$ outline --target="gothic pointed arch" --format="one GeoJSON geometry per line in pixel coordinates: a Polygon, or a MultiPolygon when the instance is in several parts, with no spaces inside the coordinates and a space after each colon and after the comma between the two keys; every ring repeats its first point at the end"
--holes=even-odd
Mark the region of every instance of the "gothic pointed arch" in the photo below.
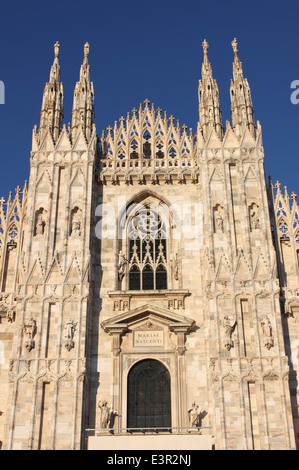
{"type": "Polygon", "coordinates": [[[173,260],[178,260],[177,254],[179,247],[178,241],[173,235],[173,228],[177,221],[178,217],[168,201],[150,190],[145,190],[132,197],[121,211],[118,222],[118,282],[122,283],[123,288],[131,290],[159,290],[168,289],[173,283],[175,277],[178,281],[177,270],[175,276],[173,260]]]}

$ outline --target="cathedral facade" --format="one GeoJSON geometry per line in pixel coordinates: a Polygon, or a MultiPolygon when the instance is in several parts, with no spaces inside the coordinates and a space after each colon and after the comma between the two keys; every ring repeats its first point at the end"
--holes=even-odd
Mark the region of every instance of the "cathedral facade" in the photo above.
{"type": "Polygon", "coordinates": [[[63,86],[60,79],[59,44],[54,45],[54,61],[44,90],[39,125],[33,128],[29,181],[0,203],[0,441],[3,450],[73,450],[106,447],[107,443],[122,446],[125,438],[126,448],[150,448],[151,438],[159,439],[166,450],[177,437],[185,448],[293,450],[298,446],[299,286],[299,211],[295,195],[266,179],[261,124],[255,121],[251,93],[234,39],[233,46],[233,77],[230,84],[231,118],[223,127],[218,88],[208,57],[208,43],[204,40],[202,72],[198,90],[199,121],[195,133],[147,100],[99,135],[95,125],[93,84],[90,79],[89,44],[85,45],[79,80],[75,86],[71,125],[63,124],[63,86]]]}

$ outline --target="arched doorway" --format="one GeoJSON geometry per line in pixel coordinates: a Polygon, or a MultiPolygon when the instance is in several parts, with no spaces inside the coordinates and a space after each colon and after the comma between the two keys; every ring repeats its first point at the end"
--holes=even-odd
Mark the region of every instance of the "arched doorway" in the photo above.
{"type": "Polygon", "coordinates": [[[168,431],[171,427],[171,398],[170,375],[166,367],[159,361],[150,359],[146,359],[137,363],[131,370],[128,377],[127,412],[127,428],[149,429],[164,428],[168,431]]]}

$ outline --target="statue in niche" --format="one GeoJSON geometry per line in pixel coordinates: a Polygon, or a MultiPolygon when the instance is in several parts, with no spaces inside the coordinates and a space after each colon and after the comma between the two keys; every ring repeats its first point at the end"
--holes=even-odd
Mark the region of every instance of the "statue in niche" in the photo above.
{"type": "Polygon", "coordinates": [[[7,318],[8,322],[13,323],[15,320],[15,312],[14,310],[10,310],[10,308],[7,312],[7,318]]]}
{"type": "Polygon", "coordinates": [[[122,280],[125,275],[125,268],[127,261],[122,251],[119,252],[118,270],[118,275],[119,281],[123,281],[122,280]]]}
{"type": "Polygon", "coordinates": [[[76,207],[72,212],[71,223],[71,235],[74,236],[80,237],[81,235],[81,213],[80,209],[76,207]]]}
{"type": "Polygon", "coordinates": [[[36,235],[43,235],[44,233],[46,223],[45,222],[43,214],[44,213],[43,209],[39,211],[38,210],[36,221],[36,225],[35,229],[36,235]]]}
{"type": "Polygon", "coordinates": [[[265,315],[261,322],[261,327],[264,338],[264,343],[265,347],[269,350],[274,344],[273,336],[272,332],[272,328],[270,320],[267,316],[268,315],[265,315]]]}
{"type": "Polygon", "coordinates": [[[77,323],[76,323],[72,320],[68,320],[65,326],[66,333],[65,336],[66,340],[67,340],[65,344],[66,349],[69,351],[74,347],[74,342],[73,340],[76,328],[77,323]]]}
{"type": "Polygon", "coordinates": [[[26,337],[27,335],[27,341],[26,339],[25,345],[26,349],[30,352],[34,347],[34,340],[33,340],[36,330],[36,321],[31,318],[31,319],[25,322],[23,326],[23,330],[26,337]]]}
{"type": "Polygon", "coordinates": [[[233,346],[232,334],[234,330],[236,323],[236,322],[235,318],[231,319],[229,316],[225,316],[224,318],[225,322],[224,321],[225,333],[225,338],[224,347],[229,351],[233,346]]]}
{"type": "Polygon", "coordinates": [[[105,400],[99,402],[98,406],[100,409],[100,428],[102,429],[106,429],[109,427],[110,423],[111,415],[111,410],[108,408],[107,401],[105,400]]]}
{"type": "Polygon", "coordinates": [[[258,206],[257,206],[254,204],[253,203],[250,207],[249,211],[250,215],[250,223],[251,231],[256,230],[257,230],[260,228],[260,224],[258,212],[258,206]]]}
{"type": "Polygon", "coordinates": [[[224,229],[224,224],[223,219],[221,215],[221,208],[218,204],[214,210],[214,229],[216,233],[223,233],[224,229]]]}

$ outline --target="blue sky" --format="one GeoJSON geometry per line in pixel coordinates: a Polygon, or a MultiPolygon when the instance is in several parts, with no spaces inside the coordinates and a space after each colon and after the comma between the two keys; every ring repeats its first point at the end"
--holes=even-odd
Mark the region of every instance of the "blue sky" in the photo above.
{"type": "Polygon", "coordinates": [[[18,185],[22,187],[29,174],[29,160],[33,125],[38,124],[43,91],[53,60],[53,45],[58,40],[60,44],[61,79],[64,85],[64,123],[70,122],[74,87],[78,78],[83,56],[83,46],[87,40],[90,44],[89,60],[95,89],[95,120],[98,134],[147,99],[195,131],[197,126],[198,114],[197,86],[201,74],[202,52],[202,41],[206,38],[210,46],[208,51],[214,74],[219,86],[223,123],[230,118],[229,86],[232,75],[233,52],[230,44],[235,36],[239,44],[239,55],[251,88],[256,120],[261,121],[266,158],[265,163],[267,175],[287,186],[290,194],[293,190],[299,195],[298,171],[299,147],[299,106],[291,103],[291,82],[299,79],[299,1],[273,1],[268,0],[244,2],[228,0],[211,2],[199,0],[119,1],[63,0],[55,2],[17,0],[13,2],[3,2],[0,11],[0,80],[5,83],[5,105],[0,105],[0,196],[7,197],[18,185]]]}

